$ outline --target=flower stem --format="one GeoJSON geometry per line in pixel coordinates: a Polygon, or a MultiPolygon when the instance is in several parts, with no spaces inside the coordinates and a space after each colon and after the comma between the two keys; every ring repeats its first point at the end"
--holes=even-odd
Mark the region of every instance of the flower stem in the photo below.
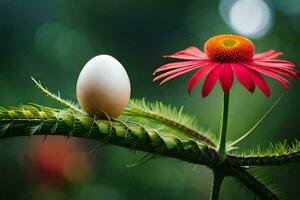
{"type": "Polygon", "coordinates": [[[230,93],[228,92],[229,93],[224,93],[223,98],[222,115],[221,126],[220,130],[219,143],[218,151],[221,157],[221,161],[223,160],[226,152],[226,135],[227,131],[228,119],[229,99],[230,93]]]}
{"type": "Polygon", "coordinates": [[[223,176],[218,173],[217,174],[214,170],[214,176],[212,189],[210,197],[210,200],[219,200],[219,199],[221,188],[222,183],[224,176],[223,176]]]}
{"type": "MultiPolygon", "coordinates": [[[[218,151],[220,155],[220,163],[222,163],[226,153],[226,137],[228,121],[229,98],[229,95],[230,97],[229,91],[228,93],[224,93],[223,97],[222,114],[221,126],[220,130],[219,143],[218,151]]],[[[210,200],[219,200],[220,193],[222,182],[224,178],[224,174],[223,176],[219,169],[215,169],[213,170],[214,174],[214,177],[212,189],[211,193],[210,200]]]]}

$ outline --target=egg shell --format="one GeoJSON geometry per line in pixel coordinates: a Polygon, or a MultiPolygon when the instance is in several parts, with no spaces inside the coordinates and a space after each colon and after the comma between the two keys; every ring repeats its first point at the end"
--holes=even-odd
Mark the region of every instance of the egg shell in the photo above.
{"type": "Polygon", "coordinates": [[[125,69],[119,61],[109,55],[98,55],[87,62],[87,63],[83,68],[79,75],[76,88],[77,98],[80,105],[82,109],[89,113],[93,115],[104,115],[104,113],[112,117],[116,118],[122,114],[128,103],[130,96],[131,88],[129,79],[125,69]]]}

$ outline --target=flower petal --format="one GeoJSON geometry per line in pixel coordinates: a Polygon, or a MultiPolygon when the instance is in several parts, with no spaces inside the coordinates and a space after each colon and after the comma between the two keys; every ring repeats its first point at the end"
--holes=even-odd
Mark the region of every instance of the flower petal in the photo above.
{"type": "Polygon", "coordinates": [[[233,75],[232,68],[230,63],[223,63],[220,67],[220,74],[219,78],[222,88],[224,92],[225,93],[229,92],[233,83],[233,75]]]}
{"type": "Polygon", "coordinates": [[[181,69],[175,72],[171,71],[163,74],[158,77],[157,77],[152,81],[155,81],[165,77],[168,77],[166,78],[161,82],[160,81],[160,85],[178,76],[188,72],[196,69],[200,67],[198,66],[194,66],[196,67],[190,67],[183,69],[181,69]]]}
{"type": "Polygon", "coordinates": [[[193,75],[188,84],[188,92],[191,93],[191,90],[196,86],[200,79],[208,73],[215,67],[219,65],[219,63],[212,63],[212,64],[204,66],[204,67],[200,69],[193,75]]]}
{"type": "Polygon", "coordinates": [[[247,67],[249,76],[261,90],[268,98],[270,95],[270,89],[266,81],[265,80],[258,72],[244,64],[244,66],[246,66],[247,67]]]}
{"type": "Polygon", "coordinates": [[[206,59],[206,55],[196,47],[190,47],[186,49],[178,52],[174,54],[170,55],[166,55],[163,57],[168,57],[180,59],[193,60],[197,60],[206,59]]]}
{"type": "Polygon", "coordinates": [[[295,80],[299,79],[299,73],[298,73],[295,71],[289,70],[287,69],[273,68],[261,66],[260,67],[274,72],[280,74],[291,78],[295,80]]]}
{"type": "Polygon", "coordinates": [[[200,55],[205,56],[205,54],[199,49],[196,47],[193,46],[189,47],[184,51],[190,53],[192,55],[199,56],[200,55]]]}
{"type": "Polygon", "coordinates": [[[158,72],[159,72],[172,69],[180,68],[189,66],[193,66],[197,64],[198,65],[200,66],[205,64],[208,62],[204,61],[206,62],[202,61],[198,61],[198,60],[196,61],[191,61],[175,62],[166,64],[158,68],[154,71],[154,75],[155,74],[158,72]]]}
{"type": "Polygon", "coordinates": [[[258,67],[254,65],[250,66],[248,67],[250,67],[258,72],[266,75],[278,81],[282,84],[286,91],[289,89],[290,85],[290,83],[288,81],[277,74],[276,73],[266,69],[258,67]]]}
{"type": "Polygon", "coordinates": [[[274,50],[270,50],[259,54],[254,55],[253,58],[256,59],[273,59],[278,57],[284,54],[282,52],[278,52],[274,50]]]}
{"type": "Polygon", "coordinates": [[[270,66],[285,67],[295,68],[296,66],[295,64],[289,61],[283,60],[253,60],[257,63],[260,63],[261,65],[270,66]]]}
{"type": "Polygon", "coordinates": [[[293,68],[281,66],[273,65],[264,65],[264,63],[258,62],[248,62],[247,65],[254,65],[258,67],[262,68],[278,73],[288,77],[290,77],[296,80],[297,79],[299,78],[299,73],[293,68]]]}
{"type": "Polygon", "coordinates": [[[204,97],[208,96],[211,91],[215,85],[219,77],[220,67],[221,66],[218,66],[216,67],[210,71],[208,75],[207,76],[202,88],[202,96],[204,97]]]}
{"type": "Polygon", "coordinates": [[[255,84],[251,78],[249,77],[249,73],[248,69],[241,64],[233,63],[231,63],[232,68],[234,72],[234,73],[239,81],[246,89],[252,93],[254,92],[255,88],[255,84]]]}

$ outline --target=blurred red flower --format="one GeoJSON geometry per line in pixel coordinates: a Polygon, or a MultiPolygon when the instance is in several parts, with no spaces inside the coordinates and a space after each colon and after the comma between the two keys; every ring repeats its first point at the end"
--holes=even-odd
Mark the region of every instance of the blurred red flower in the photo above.
{"type": "Polygon", "coordinates": [[[91,163],[88,157],[88,153],[84,150],[78,140],[64,137],[54,136],[48,136],[44,142],[43,138],[39,137],[32,138],[30,145],[30,150],[29,155],[32,166],[33,172],[36,176],[39,182],[43,184],[62,184],[66,182],[79,182],[85,180],[90,176],[91,170],[91,163]]]}

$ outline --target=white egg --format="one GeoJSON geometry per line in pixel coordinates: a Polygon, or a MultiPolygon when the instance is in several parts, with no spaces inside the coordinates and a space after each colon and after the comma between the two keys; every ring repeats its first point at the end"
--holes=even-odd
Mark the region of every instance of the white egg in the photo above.
{"type": "Polygon", "coordinates": [[[115,118],[121,115],[128,103],[130,96],[131,88],[129,79],[125,69],[119,61],[109,55],[98,55],[87,62],[80,73],[78,78],[76,90],[77,96],[78,101],[82,109],[89,113],[93,115],[97,114],[102,115],[105,113],[110,116],[115,118]]]}

